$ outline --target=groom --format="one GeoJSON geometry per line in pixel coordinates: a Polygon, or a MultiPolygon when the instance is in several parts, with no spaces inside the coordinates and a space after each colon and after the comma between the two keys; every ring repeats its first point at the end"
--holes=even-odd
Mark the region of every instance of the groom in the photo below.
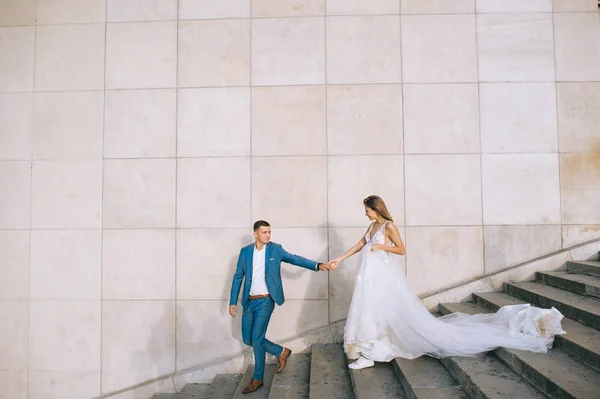
{"type": "Polygon", "coordinates": [[[244,394],[256,391],[263,385],[266,352],[278,357],[277,374],[285,367],[292,350],[270,342],[265,336],[270,318],[276,304],[281,305],[285,302],[281,278],[280,269],[281,261],[315,271],[322,270],[330,270],[330,265],[320,263],[286,252],[280,244],[270,242],[271,236],[271,228],[268,222],[259,219],[253,226],[255,242],[241,249],[232,283],[229,312],[233,318],[237,312],[237,303],[242,281],[245,280],[241,301],[243,309],[242,320],[242,335],[244,343],[253,347],[255,362],[255,368],[253,378],[243,391],[244,394]]]}

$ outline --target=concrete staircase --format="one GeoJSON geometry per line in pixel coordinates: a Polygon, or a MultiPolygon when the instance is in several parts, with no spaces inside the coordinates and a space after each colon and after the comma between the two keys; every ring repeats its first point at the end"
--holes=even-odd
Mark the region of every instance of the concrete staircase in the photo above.
{"type": "Polygon", "coordinates": [[[292,355],[284,372],[275,375],[275,365],[268,365],[263,387],[253,394],[244,395],[240,393],[252,376],[253,366],[248,367],[244,375],[220,375],[210,384],[189,384],[178,394],[156,394],[153,399],[351,399],[379,399],[402,398],[439,399],[447,398],[528,399],[542,398],[565,399],[600,399],[600,261],[568,262],[566,271],[538,273],[535,282],[513,283],[506,284],[504,293],[486,293],[474,294],[473,303],[440,304],[440,313],[446,314],[458,311],[471,314],[494,311],[503,305],[527,303],[546,308],[554,306],[565,315],[563,326],[568,334],[556,337],[554,347],[546,355],[501,348],[476,358],[453,357],[440,360],[424,357],[414,360],[396,359],[389,363],[376,363],[375,367],[357,371],[347,369],[348,361],[340,344],[325,344],[313,345],[311,354],[292,355]]]}

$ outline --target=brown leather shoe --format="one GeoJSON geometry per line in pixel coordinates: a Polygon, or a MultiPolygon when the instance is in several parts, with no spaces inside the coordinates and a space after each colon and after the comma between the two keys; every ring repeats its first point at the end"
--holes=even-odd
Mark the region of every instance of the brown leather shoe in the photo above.
{"type": "Polygon", "coordinates": [[[242,394],[247,394],[253,392],[257,390],[264,385],[262,380],[256,380],[252,378],[250,382],[245,388],[242,392],[242,394]]]}
{"type": "Polygon", "coordinates": [[[278,358],[278,366],[276,370],[276,374],[282,371],[286,365],[287,363],[288,358],[291,354],[292,352],[289,348],[284,348],[282,353],[278,358]]]}

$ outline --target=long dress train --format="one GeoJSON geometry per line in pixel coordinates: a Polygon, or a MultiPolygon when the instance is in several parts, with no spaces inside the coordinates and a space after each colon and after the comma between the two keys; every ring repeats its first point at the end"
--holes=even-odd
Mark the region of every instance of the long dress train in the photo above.
{"type": "Polygon", "coordinates": [[[471,315],[456,313],[437,318],[431,314],[411,288],[395,256],[383,251],[370,251],[372,245],[385,243],[384,224],[371,236],[371,227],[365,237],[367,243],[360,253],[360,262],[353,295],[344,331],[344,348],[350,358],[355,359],[361,356],[374,361],[387,362],[396,357],[412,359],[425,355],[439,358],[450,356],[472,356],[501,347],[539,352],[545,352],[552,346],[554,335],[566,333],[561,326],[562,314],[556,309],[540,309],[527,304],[504,306],[495,313],[471,315]]]}

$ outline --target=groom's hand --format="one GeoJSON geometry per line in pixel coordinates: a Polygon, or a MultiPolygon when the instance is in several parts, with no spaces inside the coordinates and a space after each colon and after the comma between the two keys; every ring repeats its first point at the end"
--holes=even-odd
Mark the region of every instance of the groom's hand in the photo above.
{"type": "Polygon", "coordinates": [[[229,306],[229,314],[234,318],[236,316],[237,312],[237,307],[236,305],[233,305],[229,306]]]}

